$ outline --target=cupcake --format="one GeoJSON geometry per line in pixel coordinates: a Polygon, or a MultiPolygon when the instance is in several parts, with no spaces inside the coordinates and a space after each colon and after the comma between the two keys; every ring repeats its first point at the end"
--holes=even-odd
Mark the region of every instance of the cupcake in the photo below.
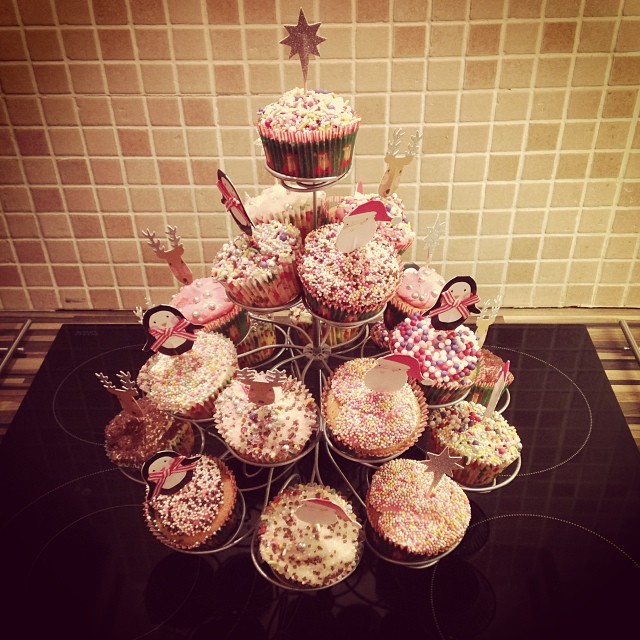
{"type": "Polygon", "coordinates": [[[257,532],[259,545],[258,550],[260,558],[285,584],[295,587],[319,588],[333,585],[349,575],[356,567],[360,559],[362,547],[361,527],[350,503],[331,487],[315,484],[300,485],[287,488],[268,504],[261,517],[257,532]]]}
{"type": "Polygon", "coordinates": [[[290,332],[290,336],[296,344],[300,344],[304,345],[308,344],[319,343],[334,347],[351,340],[357,336],[360,329],[359,327],[345,327],[333,326],[326,323],[319,323],[317,327],[319,335],[316,332],[316,325],[311,314],[301,303],[292,307],[289,311],[289,319],[294,326],[290,332]],[[297,327],[301,331],[296,331],[297,327]]]}
{"type": "Polygon", "coordinates": [[[367,518],[374,532],[374,544],[383,554],[392,559],[407,562],[424,560],[448,551],[461,541],[470,522],[471,512],[469,500],[461,488],[445,474],[433,489],[434,474],[421,462],[408,459],[396,459],[382,465],[373,475],[366,499],[367,518]]]}
{"type": "MultiPolygon", "coordinates": [[[[265,223],[275,220],[295,226],[300,231],[302,239],[315,227],[315,213],[313,203],[313,194],[308,192],[290,191],[278,183],[263,190],[258,196],[247,199],[244,204],[246,212],[255,223],[265,223]]],[[[326,194],[319,190],[316,194],[316,206],[319,210],[326,194]]]]}
{"type": "Polygon", "coordinates": [[[441,291],[445,284],[444,278],[433,269],[428,266],[419,267],[412,264],[405,264],[400,282],[393,296],[388,302],[384,315],[384,321],[387,328],[392,329],[406,318],[414,314],[423,314],[432,308],[435,304],[441,291]]]}
{"type": "Polygon", "coordinates": [[[108,458],[117,466],[123,468],[140,470],[145,461],[159,451],[172,450],[184,456],[190,455],[193,451],[195,440],[192,425],[158,409],[148,398],[141,398],[136,401],[143,415],[139,416],[123,410],[110,421],[105,428],[105,445],[108,458]]]}
{"type": "Polygon", "coordinates": [[[428,421],[428,431],[431,450],[437,453],[448,447],[451,455],[462,456],[464,469],[455,469],[453,476],[456,481],[469,486],[478,486],[490,483],[520,456],[522,445],[516,430],[499,414],[495,412],[489,417],[483,418],[485,407],[477,403],[464,401],[450,407],[429,410],[428,421]]]}
{"type": "Polygon", "coordinates": [[[275,354],[276,348],[264,348],[277,343],[276,331],[273,324],[269,322],[252,319],[249,331],[245,337],[237,346],[238,357],[242,366],[255,366],[268,360],[275,354]],[[254,353],[248,353],[257,349],[254,353]]]}
{"type": "Polygon", "coordinates": [[[343,224],[329,224],[311,232],[306,239],[303,252],[298,261],[298,274],[302,283],[306,302],[311,311],[322,317],[335,322],[357,322],[371,318],[380,313],[398,285],[401,273],[400,263],[393,245],[386,239],[377,237],[348,253],[342,253],[336,247],[336,239],[343,224]]]}
{"type": "Polygon", "coordinates": [[[180,310],[187,320],[195,324],[203,325],[205,331],[217,331],[225,335],[237,344],[246,334],[249,328],[249,319],[246,311],[230,301],[222,284],[209,277],[198,279],[189,284],[182,287],[178,293],[174,295],[169,304],[180,310]]]}
{"type": "Polygon", "coordinates": [[[352,195],[337,199],[333,198],[324,201],[321,211],[321,224],[326,224],[342,222],[345,216],[364,203],[368,201],[374,200],[383,202],[387,211],[394,221],[377,221],[377,233],[381,236],[387,238],[394,246],[397,252],[401,254],[412,244],[416,236],[405,213],[403,201],[395,193],[384,198],[377,194],[363,194],[358,191],[352,195]]]}
{"type": "Polygon", "coordinates": [[[376,360],[371,358],[360,358],[345,362],[333,372],[324,391],[322,409],[328,433],[336,446],[357,458],[382,458],[402,453],[415,443],[425,429],[427,409],[421,391],[413,384],[405,383],[398,391],[388,392],[373,391],[365,383],[365,374],[376,365],[376,360]]]}
{"type": "Polygon", "coordinates": [[[385,350],[389,350],[389,333],[383,321],[379,321],[369,325],[369,335],[373,343],[381,349],[385,350]]]}
{"type": "Polygon", "coordinates": [[[331,92],[308,90],[294,88],[281,96],[279,100],[258,110],[257,127],[263,146],[268,167],[279,174],[296,178],[312,178],[340,176],[348,172],[351,166],[355,141],[361,118],[353,111],[348,101],[331,92]]]}
{"type": "Polygon", "coordinates": [[[237,368],[237,354],[233,343],[220,333],[199,331],[191,349],[179,355],[173,356],[155,353],[142,366],[137,378],[137,384],[147,395],[159,409],[190,419],[203,419],[210,418],[213,412],[214,400],[222,389],[231,379],[237,368]]]}
{"type": "MultiPolygon", "coordinates": [[[[488,404],[498,379],[498,375],[502,369],[504,362],[501,358],[486,348],[481,348],[478,353],[479,361],[479,371],[475,378],[469,395],[466,399],[486,406],[488,404]]],[[[506,377],[506,387],[513,383],[514,377],[513,373],[509,371],[506,377]]]]}
{"type": "Polygon", "coordinates": [[[218,432],[227,445],[242,459],[253,464],[270,464],[286,462],[300,454],[317,428],[317,409],[312,395],[302,382],[276,370],[263,373],[248,369],[241,369],[233,380],[221,393],[215,403],[215,425],[218,432]]]}
{"type": "Polygon", "coordinates": [[[273,221],[256,225],[252,231],[252,235],[241,234],[232,241],[225,243],[218,253],[213,263],[212,274],[213,279],[220,281],[232,299],[241,305],[264,308],[275,307],[288,304],[300,294],[300,287],[296,274],[295,262],[301,247],[300,231],[291,224],[273,221]]]}
{"type": "Polygon", "coordinates": [[[391,334],[390,347],[392,353],[412,355],[418,360],[423,378],[422,383],[428,405],[450,403],[462,399],[472,386],[476,371],[479,347],[474,333],[463,324],[449,330],[439,330],[434,328],[429,319],[416,314],[398,324],[391,334]]]}
{"type": "Polygon", "coordinates": [[[235,522],[234,508],[237,500],[237,488],[233,474],[220,459],[207,455],[197,457],[193,470],[187,473],[186,481],[178,489],[171,492],[157,492],[152,482],[147,489],[147,496],[144,506],[144,516],[151,531],[159,540],[168,546],[184,550],[193,550],[213,548],[224,543],[235,522]]]}

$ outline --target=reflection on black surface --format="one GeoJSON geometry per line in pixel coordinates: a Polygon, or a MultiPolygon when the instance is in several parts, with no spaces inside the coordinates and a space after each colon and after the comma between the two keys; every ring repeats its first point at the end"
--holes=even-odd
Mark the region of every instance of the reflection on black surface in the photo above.
{"type": "MultiPolygon", "coordinates": [[[[505,416],[517,429],[524,443],[522,472],[509,486],[487,494],[472,494],[472,525],[458,548],[433,568],[414,570],[386,563],[367,550],[357,571],[344,582],[324,591],[302,594],[279,590],[256,574],[245,543],[212,557],[174,553],[153,538],[141,517],[144,488],[112,469],[102,445],[103,426],[120,409],[94,378],[96,369],[112,376],[121,369],[136,371],[144,358],[138,325],[64,326],[0,448],[0,543],[4,551],[3,578],[10,591],[3,602],[2,633],[10,638],[50,637],[54,631],[70,639],[166,640],[178,638],[352,638],[356,637],[491,638],[619,637],[635,621],[640,579],[640,462],[637,450],[584,326],[493,326],[490,335],[491,346],[502,358],[509,357],[515,378],[505,416]]],[[[355,462],[339,462],[362,493],[369,473],[355,462]]],[[[322,478],[342,491],[346,488],[320,449],[322,478]]],[[[259,490],[244,494],[254,519],[263,496],[259,490]]],[[[310,476],[310,456],[296,467],[303,478],[310,476]]]]}

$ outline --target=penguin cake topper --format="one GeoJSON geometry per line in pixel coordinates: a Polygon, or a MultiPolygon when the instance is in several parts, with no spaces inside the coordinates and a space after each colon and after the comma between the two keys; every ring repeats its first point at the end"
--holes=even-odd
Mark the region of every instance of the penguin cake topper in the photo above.
{"type": "Polygon", "coordinates": [[[179,310],[169,305],[157,305],[148,309],[143,316],[142,323],[148,335],[147,341],[142,350],[150,350],[171,356],[179,355],[188,351],[192,348],[196,338],[195,331],[202,328],[202,325],[194,324],[187,320],[179,310]]]}
{"type": "Polygon", "coordinates": [[[408,376],[424,384],[429,383],[422,376],[419,363],[417,359],[410,355],[398,354],[391,354],[377,359],[373,367],[364,375],[364,384],[371,390],[375,392],[386,393],[394,393],[400,390],[407,382],[408,376]]]}
{"type": "Polygon", "coordinates": [[[222,196],[222,202],[227,210],[231,215],[241,231],[247,235],[251,236],[254,226],[255,226],[243,205],[238,193],[233,184],[222,170],[219,169],[217,173],[217,186],[222,196]]]}
{"type": "Polygon", "coordinates": [[[452,330],[463,323],[471,313],[480,313],[480,309],[476,305],[480,300],[477,294],[477,284],[471,276],[457,276],[447,282],[440,293],[436,302],[426,315],[430,318],[433,327],[440,330],[452,330]]]}
{"type": "Polygon", "coordinates": [[[379,200],[372,199],[358,206],[345,217],[342,222],[343,225],[336,238],[336,249],[342,253],[349,253],[363,246],[373,239],[377,229],[376,221],[399,222],[399,219],[391,217],[383,202],[379,200]]]}
{"type": "Polygon", "coordinates": [[[183,487],[192,479],[194,471],[201,456],[187,457],[170,450],[165,450],[155,454],[145,462],[142,468],[142,475],[149,489],[148,499],[154,498],[161,494],[168,495],[178,492],[183,487]]]}

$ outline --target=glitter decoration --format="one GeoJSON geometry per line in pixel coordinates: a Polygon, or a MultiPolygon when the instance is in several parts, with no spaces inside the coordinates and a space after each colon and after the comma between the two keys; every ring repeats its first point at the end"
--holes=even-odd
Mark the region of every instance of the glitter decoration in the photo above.
{"type": "Polygon", "coordinates": [[[309,59],[309,55],[320,56],[317,45],[325,41],[325,38],[317,35],[321,22],[309,24],[306,19],[303,9],[301,7],[297,25],[283,25],[290,34],[279,43],[290,47],[289,59],[298,53],[303,75],[305,93],[307,89],[307,79],[309,59]]]}
{"type": "Polygon", "coordinates": [[[429,489],[429,496],[437,486],[444,475],[452,476],[453,472],[456,467],[462,469],[463,467],[458,461],[463,459],[459,456],[450,456],[448,447],[445,447],[443,451],[437,454],[435,453],[427,452],[427,459],[424,463],[428,470],[433,473],[433,478],[432,483],[429,489]]]}

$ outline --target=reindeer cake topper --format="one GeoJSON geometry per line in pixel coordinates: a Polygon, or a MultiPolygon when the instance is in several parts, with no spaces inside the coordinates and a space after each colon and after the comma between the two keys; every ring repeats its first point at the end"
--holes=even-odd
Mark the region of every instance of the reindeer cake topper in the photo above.
{"type": "Polygon", "coordinates": [[[252,369],[244,368],[237,371],[236,375],[236,379],[243,384],[249,401],[261,406],[272,404],[275,400],[275,387],[279,387],[287,378],[286,373],[275,369],[262,373],[252,369]]]}
{"type": "Polygon", "coordinates": [[[232,216],[234,220],[243,233],[251,237],[254,224],[246,211],[238,193],[233,184],[222,170],[218,170],[217,175],[217,186],[222,195],[222,202],[227,210],[232,216]]]}
{"type": "Polygon", "coordinates": [[[499,295],[492,299],[487,300],[480,309],[480,314],[476,319],[476,331],[475,331],[478,341],[479,347],[482,348],[486,339],[489,328],[494,322],[501,306],[503,296],[501,292],[499,295]]]}
{"type": "Polygon", "coordinates": [[[98,372],[94,373],[106,390],[117,398],[123,411],[137,417],[142,417],[145,413],[137,401],[138,391],[134,381],[132,380],[131,373],[120,371],[116,375],[123,387],[118,389],[103,372],[98,372]]]}
{"type": "Polygon", "coordinates": [[[149,489],[147,500],[162,494],[168,495],[177,492],[189,482],[201,456],[186,457],[170,450],[158,452],[146,461],[142,468],[142,475],[149,489]]]}
{"type": "Polygon", "coordinates": [[[373,367],[364,375],[364,384],[370,389],[375,392],[386,393],[394,393],[400,390],[407,382],[407,378],[410,377],[424,383],[418,360],[411,355],[397,354],[391,354],[377,359],[373,367]]]}
{"type": "Polygon", "coordinates": [[[343,225],[336,238],[336,247],[339,252],[344,253],[349,253],[358,248],[363,246],[373,239],[377,229],[376,221],[400,222],[400,217],[392,218],[386,208],[383,202],[379,200],[370,200],[357,207],[343,218],[343,225]]]}
{"type": "Polygon", "coordinates": [[[411,137],[405,155],[399,156],[401,139],[404,134],[403,130],[399,128],[394,130],[389,141],[387,151],[384,158],[387,168],[383,176],[378,189],[379,195],[384,198],[396,192],[400,179],[404,167],[408,165],[419,152],[419,145],[423,136],[417,129],[411,137]]]}
{"type": "Polygon", "coordinates": [[[165,355],[176,356],[192,349],[196,336],[194,332],[203,326],[188,321],[179,310],[168,305],[157,305],[147,310],[143,316],[143,325],[149,336],[142,350],[151,350],[165,355]]]}
{"type": "Polygon", "coordinates": [[[430,318],[434,328],[441,330],[451,330],[462,324],[471,313],[481,313],[476,305],[480,300],[477,294],[477,284],[471,276],[458,276],[446,282],[436,302],[426,315],[430,318]]]}
{"type": "Polygon", "coordinates": [[[192,283],[193,277],[191,270],[183,260],[184,247],[181,243],[181,238],[177,234],[177,227],[171,225],[167,225],[166,234],[172,248],[168,251],[156,237],[155,232],[148,229],[143,230],[142,234],[148,241],[148,243],[158,257],[166,261],[171,271],[177,280],[182,284],[187,285],[192,283]]]}

